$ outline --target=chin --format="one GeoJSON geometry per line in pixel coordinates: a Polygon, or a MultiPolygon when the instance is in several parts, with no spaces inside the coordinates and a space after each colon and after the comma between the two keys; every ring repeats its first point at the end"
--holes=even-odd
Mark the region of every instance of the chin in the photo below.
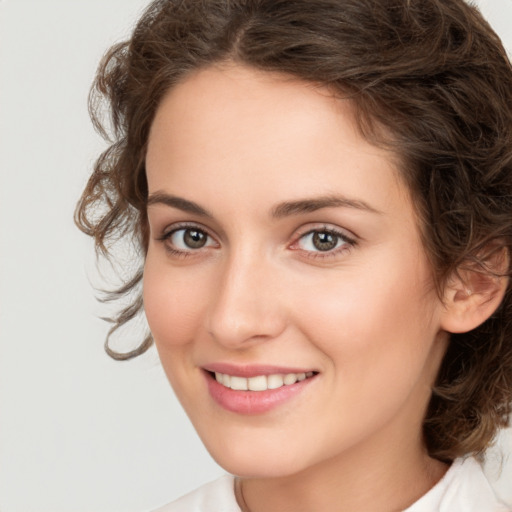
{"type": "Polygon", "coordinates": [[[304,456],[304,451],[281,442],[275,447],[268,441],[260,442],[255,441],[246,443],[235,443],[232,438],[227,437],[220,442],[218,438],[213,442],[203,439],[206,447],[213,459],[227,472],[237,476],[250,478],[276,478],[289,476],[300,472],[307,468],[308,464],[304,456]]]}
{"type": "Polygon", "coordinates": [[[224,454],[220,457],[213,457],[218,464],[229,473],[240,477],[249,478],[280,478],[290,476],[299,472],[305,468],[297,464],[291,463],[288,461],[276,461],[274,457],[267,455],[263,457],[254,458],[243,454],[235,456],[225,456],[224,454]]]}

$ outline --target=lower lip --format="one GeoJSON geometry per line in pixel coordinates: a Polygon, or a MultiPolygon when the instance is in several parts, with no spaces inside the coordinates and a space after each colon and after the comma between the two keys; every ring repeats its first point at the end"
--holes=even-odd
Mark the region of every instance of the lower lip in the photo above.
{"type": "Polygon", "coordinates": [[[230,389],[219,383],[215,379],[210,373],[204,371],[209,392],[214,401],[223,408],[231,412],[248,415],[262,414],[280,406],[288,401],[305,389],[317,376],[311,377],[291,385],[284,385],[277,389],[261,391],[239,391],[230,389]]]}

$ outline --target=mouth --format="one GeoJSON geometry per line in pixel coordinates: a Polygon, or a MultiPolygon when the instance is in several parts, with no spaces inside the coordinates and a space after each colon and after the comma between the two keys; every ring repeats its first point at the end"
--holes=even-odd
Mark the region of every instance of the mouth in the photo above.
{"type": "Polygon", "coordinates": [[[214,402],[225,410],[239,414],[249,415],[262,414],[278,407],[302,392],[317,380],[318,371],[291,371],[291,369],[264,367],[237,368],[226,365],[214,365],[202,369],[209,393],[214,402]]]}
{"type": "Polygon", "coordinates": [[[253,391],[258,392],[277,389],[286,386],[290,386],[315,376],[318,372],[308,371],[309,372],[291,373],[278,373],[266,375],[258,375],[250,377],[246,377],[217,372],[208,372],[218,383],[227,388],[238,391],[253,391]]]}

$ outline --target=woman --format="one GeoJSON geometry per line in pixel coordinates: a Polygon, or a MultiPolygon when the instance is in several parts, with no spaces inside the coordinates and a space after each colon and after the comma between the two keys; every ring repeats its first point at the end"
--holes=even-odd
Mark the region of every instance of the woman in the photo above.
{"type": "Polygon", "coordinates": [[[143,255],[143,268],[116,295],[123,298],[143,282],[143,293],[118,314],[114,331],[144,308],[151,332],[137,351],[111,356],[134,357],[155,342],[169,381],[210,453],[234,477],[225,477],[161,509],[165,511],[286,511],[503,511],[473,456],[483,455],[499,428],[507,425],[512,399],[512,299],[509,281],[512,234],[512,70],[500,41],[476,9],[459,0],[214,0],[206,2],[157,0],[145,12],[130,41],[112,48],[99,69],[93,99],[108,99],[116,140],[98,162],[77,210],[77,222],[103,252],[118,236],[134,235],[143,255]]]}

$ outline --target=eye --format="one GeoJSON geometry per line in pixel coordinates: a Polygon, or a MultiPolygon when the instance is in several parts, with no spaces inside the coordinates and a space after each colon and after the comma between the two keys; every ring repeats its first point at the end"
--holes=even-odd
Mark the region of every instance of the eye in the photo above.
{"type": "Polygon", "coordinates": [[[336,253],[340,250],[353,246],[355,242],[344,234],[333,229],[323,228],[325,229],[319,229],[311,230],[303,235],[293,244],[292,248],[314,253],[336,253]]]}
{"type": "Polygon", "coordinates": [[[338,247],[342,242],[340,236],[328,231],[313,231],[300,238],[299,245],[302,245],[302,249],[311,251],[312,250],[317,250],[323,252],[330,251],[338,247]]]}
{"type": "Polygon", "coordinates": [[[205,231],[195,227],[186,227],[173,230],[168,234],[163,237],[170,249],[180,252],[185,252],[197,250],[207,247],[216,245],[214,241],[205,231]]]}

